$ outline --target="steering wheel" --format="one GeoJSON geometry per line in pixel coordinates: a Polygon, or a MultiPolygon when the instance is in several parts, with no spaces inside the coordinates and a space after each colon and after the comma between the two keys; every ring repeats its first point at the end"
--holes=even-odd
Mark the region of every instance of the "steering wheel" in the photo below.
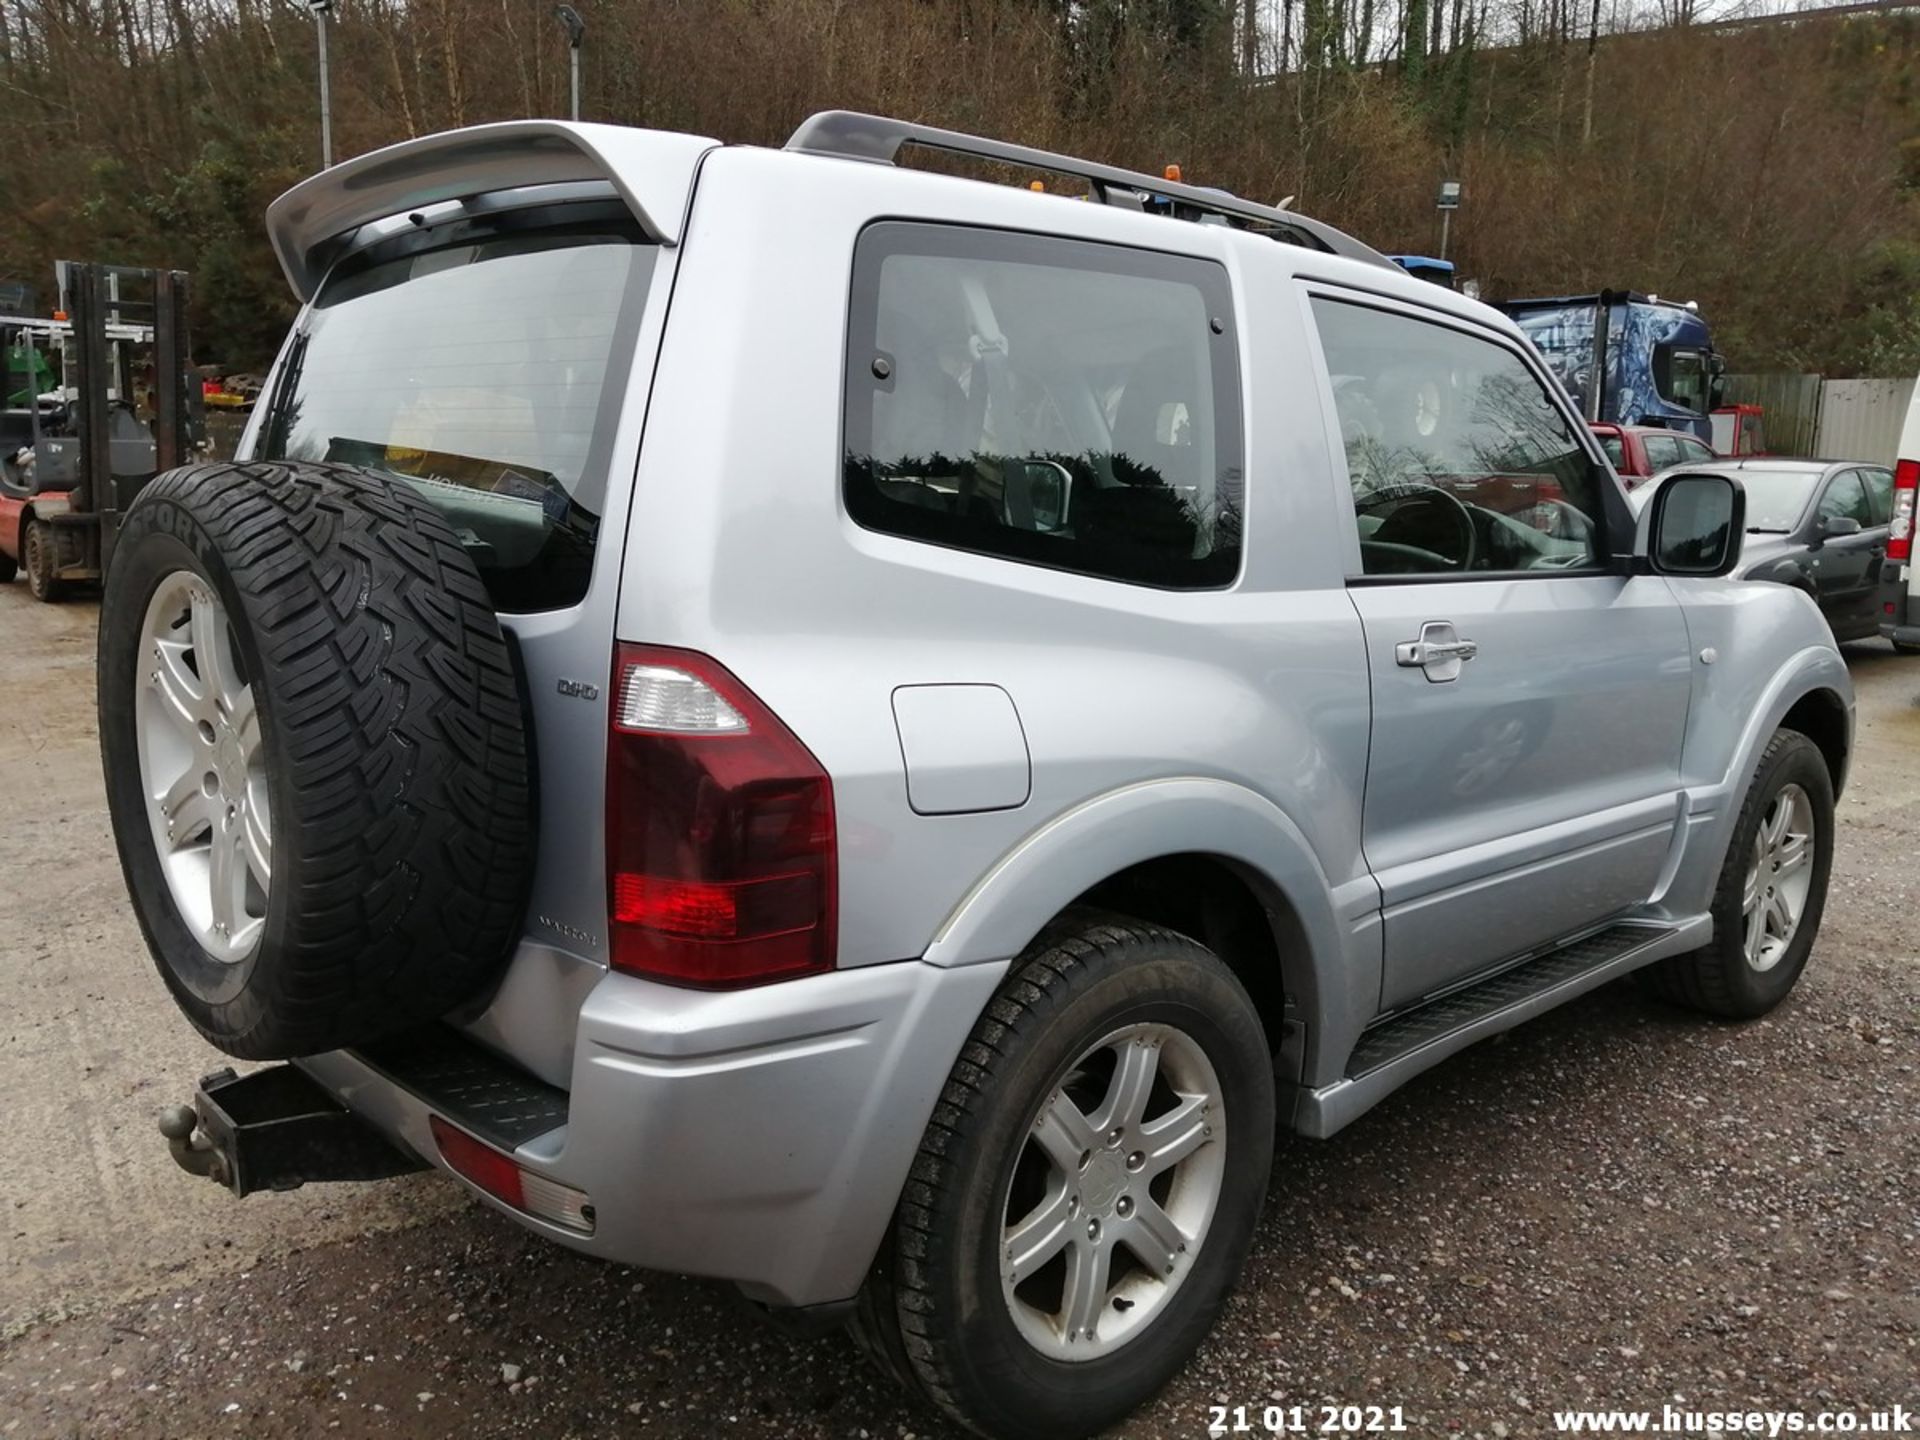
{"type": "MultiPolygon", "coordinates": [[[[1363,553],[1370,551],[1403,562],[1390,568],[1387,574],[1435,570],[1470,570],[1478,554],[1478,531],[1465,504],[1448,491],[1434,485],[1402,484],[1380,488],[1356,500],[1356,510],[1363,515],[1380,508],[1387,511],[1374,533],[1361,540],[1363,553]],[[1457,555],[1444,554],[1424,544],[1396,537],[1391,530],[1410,530],[1407,519],[1430,506],[1441,510],[1460,538],[1457,555]]],[[[1419,540],[1428,539],[1423,526],[1414,536],[1419,540]]]]}

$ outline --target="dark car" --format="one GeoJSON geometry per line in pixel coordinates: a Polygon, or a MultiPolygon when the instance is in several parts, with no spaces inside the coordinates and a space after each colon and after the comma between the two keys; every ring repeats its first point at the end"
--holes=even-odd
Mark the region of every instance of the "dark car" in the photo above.
{"type": "Polygon", "coordinates": [[[1746,489],[1746,539],[1737,577],[1792,585],[1812,595],[1839,641],[1879,634],[1881,571],[1885,563],[1893,492],[1893,475],[1886,467],[1853,461],[1756,458],[1687,465],[1642,484],[1631,496],[1636,511],[1645,505],[1654,490],[1676,473],[1712,473],[1738,478],[1746,489]]]}
{"type": "Polygon", "coordinates": [[[1663,427],[1624,425],[1607,422],[1592,422],[1591,428],[1626,489],[1632,491],[1658,472],[1681,465],[1712,464],[1716,453],[1706,442],[1691,434],[1663,427]]]}

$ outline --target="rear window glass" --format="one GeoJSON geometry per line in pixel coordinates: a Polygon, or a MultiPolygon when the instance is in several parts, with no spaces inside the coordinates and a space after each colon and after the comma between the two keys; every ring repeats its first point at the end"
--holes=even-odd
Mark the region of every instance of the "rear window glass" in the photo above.
{"type": "Polygon", "coordinates": [[[608,218],[489,234],[466,222],[446,244],[427,234],[404,236],[345,264],[324,284],[290,346],[255,453],[259,458],[333,461],[379,469],[406,479],[448,516],[502,611],[532,611],[570,605],[585,596],[604,502],[608,447],[655,252],[626,218],[608,218]]]}
{"type": "Polygon", "coordinates": [[[856,258],[847,378],[845,496],[853,520],[874,530],[1099,577],[1167,588],[1225,587],[1238,574],[1241,545],[1241,420],[1231,297],[1223,269],[1208,261],[1017,233],[886,222],[864,231],[856,258]]]}

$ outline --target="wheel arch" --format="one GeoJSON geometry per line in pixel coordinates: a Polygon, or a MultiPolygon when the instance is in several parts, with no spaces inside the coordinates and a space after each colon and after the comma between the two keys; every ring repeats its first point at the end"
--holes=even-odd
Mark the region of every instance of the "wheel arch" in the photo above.
{"type": "Polygon", "coordinates": [[[1239,973],[1262,1017],[1285,1078],[1299,1078],[1315,1039],[1354,1031],[1376,1012],[1380,989],[1379,948],[1371,926],[1355,941],[1355,917],[1377,911],[1378,891],[1370,875],[1336,888],[1298,825],[1276,804],[1240,785],[1215,779],[1181,778],[1144,782],[1100,795],[1038,827],[997,863],[945,920],[925,956],[932,964],[955,965],[1001,960],[1020,954],[1065,908],[1089,904],[1177,929],[1208,945],[1239,973]]]}
{"type": "Polygon", "coordinates": [[[1843,792],[1849,766],[1852,735],[1851,715],[1846,701],[1832,688],[1821,686],[1805,692],[1788,707],[1777,728],[1792,729],[1807,736],[1819,749],[1825,760],[1836,798],[1843,792]]]}

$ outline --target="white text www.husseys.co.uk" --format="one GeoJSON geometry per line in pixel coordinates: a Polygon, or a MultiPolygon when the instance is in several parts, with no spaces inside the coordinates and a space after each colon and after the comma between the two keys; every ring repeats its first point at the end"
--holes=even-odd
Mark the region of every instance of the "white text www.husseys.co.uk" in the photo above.
{"type": "Polygon", "coordinates": [[[1698,1411],[1665,1404],[1660,1411],[1555,1411],[1554,1419],[1556,1432],[1673,1435],[1738,1435],[1775,1437],[1783,1435],[1920,1435],[1920,1414],[1900,1406],[1870,1412],[1698,1411]]]}

